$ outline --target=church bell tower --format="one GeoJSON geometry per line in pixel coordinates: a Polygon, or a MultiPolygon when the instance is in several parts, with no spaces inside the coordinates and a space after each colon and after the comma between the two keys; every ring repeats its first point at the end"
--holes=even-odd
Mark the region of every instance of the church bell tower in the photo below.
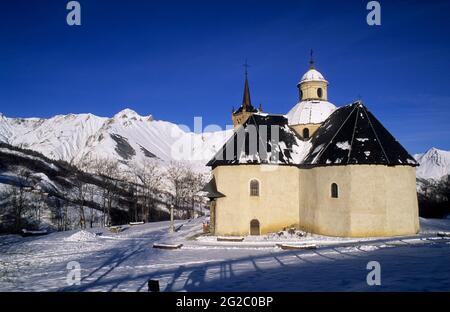
{"type": "Polygon", "coordinates": [[[232,109],[232,118],[233,124],[235,128],[242,124],[253,114],[262,111],[261,105],[258,111],[253,105],[252,107],[249,87],[247,67],[250,65],[244,64],[245,70],[245,78],[244,91],[242,103],[237,110],[232,109]]]}
{"type": "Polygon", "coordinates": [[[311,51],[309,66],[309,70],[305,73],[300,81],[297,85],[297,87],[299,90],[299,101],[315,100],[328,101],[327,91],[328,85],[328,81],[324,79],[321,73],[316,70],[312,53],[311,51]]]}

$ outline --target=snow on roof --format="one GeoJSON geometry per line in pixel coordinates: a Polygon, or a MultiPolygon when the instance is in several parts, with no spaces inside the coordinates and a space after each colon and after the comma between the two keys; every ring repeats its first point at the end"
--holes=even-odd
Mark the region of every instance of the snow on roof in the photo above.
{"type": "Polygon", "coordinates": [[[214,175],[212,178],[204,187],[200,192],[200,193],[204,193],[201,195],[211,198],[216,198],[225,197],[225,195],[221,193],[217,190],[217,187],[214,175]]]}
{"type": "Polygon", "coordinates": [[[267,164],[296,165],[300,163],[309,150],[311,144],[300,139],[295,132],[288,125],[286,117],[279,115],[252,114],[243,125],[236,129],[233,135],[210,161],[206,165],[214,167],[221,165],[256,164],[267,164]]]}
{"type": "Polygon", "coordinates": [[[290,125],[305,124],[317,123],[321,123],[325,120],[330,116],[332,112],[336,110],[336,106],[328,101],[314,100],[310,100],[306,101],[302,101],[298,103],[288,112],[287,117],[290,125]]]}
{"type": "Polygon", "coordinates": [[[299,83],[300,84],[309,81],[319,81],[328,82],[320,72],[315,69],[309,69],[302,77],[299,83]]]}
{"type": "Polygon", "coordinates": [[[253,164],[275,164],[307,166],[366,164],[417,166],[417,162],[404,148],[383,126],[361,102],[359,101],[335,110],[318,129],[309,141],[301,140],[293,129],[288,126],[286,117],[279,115],[261,115],[255,114],[249,117],[247,121],[235,131],[231,137],[207,165],[213,167],[224,165],[253,164]],[[271,136],[279,135],[275,141],[271,136]],[[276,129],[275,135],[270,129],[276,129]]]}
{"type": "Polygon", "coordinates": [[[303,163],[308,165],[363,164],[404,165],[414,166],[418,165],[414,159],[404,148],[383,126],[365,106],[359,100],[349,105],[337,109],[322,125],[316,132],[311,139],[312,147],[309,153],[305,158],[303,163]]]}

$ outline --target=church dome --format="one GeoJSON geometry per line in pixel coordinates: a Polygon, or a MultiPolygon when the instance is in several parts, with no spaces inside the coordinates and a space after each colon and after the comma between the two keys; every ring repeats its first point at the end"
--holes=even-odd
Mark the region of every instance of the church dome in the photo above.
{"type": "Polygon", "coordinates": [[[313,68],[310,68],[302,77],[299,83],[299,84],[310,81],[319,81],[328,83],[328,82],[323,76],[320,72],[313,68]]]}
{"type": "Polygon", "coordinates": [[[314,100],[306,100],[298,103],[288,112],[287,116],[289,125],[308,124],[316,124],[321,123],[327,119],[336,108],[336,106],[328,101],[314,100]]]}

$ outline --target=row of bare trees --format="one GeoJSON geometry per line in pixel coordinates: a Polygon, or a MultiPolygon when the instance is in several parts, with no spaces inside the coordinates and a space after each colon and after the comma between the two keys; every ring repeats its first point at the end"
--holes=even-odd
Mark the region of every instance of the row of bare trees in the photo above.
{"type": "Polygon", "coordinates": [[[433,218],[441,218],[450,215],[450,174],[437,181],[433,180],[421,180],[421,188],[418,194],[419,206],[419,210],[420,216],[424,217],[433,218]]]}
{"type": "Polygon", "coordinates": [[[100,203],[103,219],[103,224],[107,225],[112,223],[111,213],[113,209],[128,210],[129,221],[141,221],[145,222],[162,220],[162,212],[167,211],[172,204],[174,206],[177,216],[181,218],[193,218],[197,212],[201,212],[206,200],[197,194],[208,179],[208,174],[199,172],[186,163],[180,162],[172,162],[167,166],[163,166],[161,162],[151,159],[138,162],[131,162],[122,167],[117,161],[105,159],[87,159],[80,164],[81,169],[95,175],[103,183],[102,193],[96,199],[94,187],[87,185],[78,185],[80,220],[80,227],[84,225],[84,205],[87,194],[91,204],[100,198],[100,203]],[[119,190],[125,191],[120,194],[119,190]]]}
{"type": "Polygon", "coordinates": [[[177,210],[183,214],[182,217],[192,218],[195,217],[196,211],[201,213],[204,205],[205,205],[205,198],[197,195],[209,178],[208,174],[196,171],[188,164],[180,162],[171,162],[166,171],[166,175],[172,199],[172,203],[177,210]]]}
{"type": "Polygon", "coordinates": [[[93,227],[96,217],[94,206],[99,206],[101,213],[101,218],[100,222],[102,226],[111,224],[112,209],[117,206],[119,195],[117,191],[120,187],[120,184],[124,177],[123,173],[120,169],[119,162],[105,158],[104,159],[92,158],[85,158],[79,165],[80,169],[93,175],[98,181],[98,183],[86,183],[80,179],[75,182],[77,199],[80,220],[79,224],[81,229],[86,227],[86,217],[85,206],[89,206],[89,226],[93,227]]]}
{"type": "Polygon", "coordinates": [[[12,232],[20,232],[21,229],[25,227],[38,227],[41,221],[42,212],[46,209],[46,202],[48,194],[42,190],[33,188],[33,180],[31,172],[23,168],[17,171],[15,182],[8,186],[4,185],[1,189],[0,194],[0,201],[3,207],[2,207],[0,223],[0,230],[3,231],[8,230],[12,232]]]}
{"type": "Polygon", "coordinates": [[[174,162],[167,164],[151,159],[147,159],[141,162],[131,162],[124,165],[115,160],[87,158],[76,166],[80,169],[75,169],[65,185],[59,187],[58,191],[51,194],[46,193],[34,184],[37,182],[32,180],[32,172],[26,169],[21,170],[17,174],[19,183],[4,190],[0,197],[7,200],[9,222],[13,231],[17,232],[26,227],[39,228],[41,223],[41,214],[45,211],[46,221],[50,220],[54,227],[60,230],[104,226],[126,222],[137,221],[149,222],[167,219],[171,206],[174,205],[175,217],[180,218],[192,218],[199,214],[205,206],[205,200],[196,194],[207,181],[208,175],[199,172],[186,163],[174,162]]]}

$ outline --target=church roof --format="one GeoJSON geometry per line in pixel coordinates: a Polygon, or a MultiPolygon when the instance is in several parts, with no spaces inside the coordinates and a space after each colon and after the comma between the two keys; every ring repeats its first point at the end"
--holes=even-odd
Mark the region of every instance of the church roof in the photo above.
{"type": "Polygon", "coordinates": [[[384,127],[362,103],[360,100],[351,104],[337,109],[321,126],[311,138],[312,147],[302,163],[308,165],[365,164],[398,165],[407,165],[416,166],[417,164],[415,160],[405,149],[384,127]]]}
{"type": "Polygon", "coordinates": [[[256,113],[249,117],[245,123],[236,129],[233,135],[207,164],[209,166],[215,167],[221,165],[258,164],[267,164],[294,165],[299,164],[309,149],[309,143],[302,140],[297,135],[294,130],[289,127],[287,118],[281,115],[271,115],[256,113]]]}
{"type": "Polygon", "coordinates": [[[199,193],[199,195],[207,197],[212,199],[214,198],[218,198],[225,197],[225,195],[221,193],[217,190],[217,187],[214,175],[211,180],[207,183],[199,193]]]}
{"type": "Polygon", "coordinates": [[[306,101],[302,101],[298,103],[288,112],[287,117],[290,125],[307,124],[314,124],[321,123],[328,118],[331,114],[337,107],[331,103],[327,101],[315,100],[308,100],[306,101]]]}
{"type": "Polygon", "coordinates": [[[358,101],[337,109],[326,119],[314,134],[310,140],[306,141],[302,140],[288,124],[288,120],[285,116],[256,113],[250,116],[245,123],[234,131],[233,135],[206,165],[213,167],[224,165],[257,164],[269,164],[288,165],[304,167],[363,164],[384,165],[392,166],[397,165],[417,166],[417,162],[360,101],[358,101]]]}

